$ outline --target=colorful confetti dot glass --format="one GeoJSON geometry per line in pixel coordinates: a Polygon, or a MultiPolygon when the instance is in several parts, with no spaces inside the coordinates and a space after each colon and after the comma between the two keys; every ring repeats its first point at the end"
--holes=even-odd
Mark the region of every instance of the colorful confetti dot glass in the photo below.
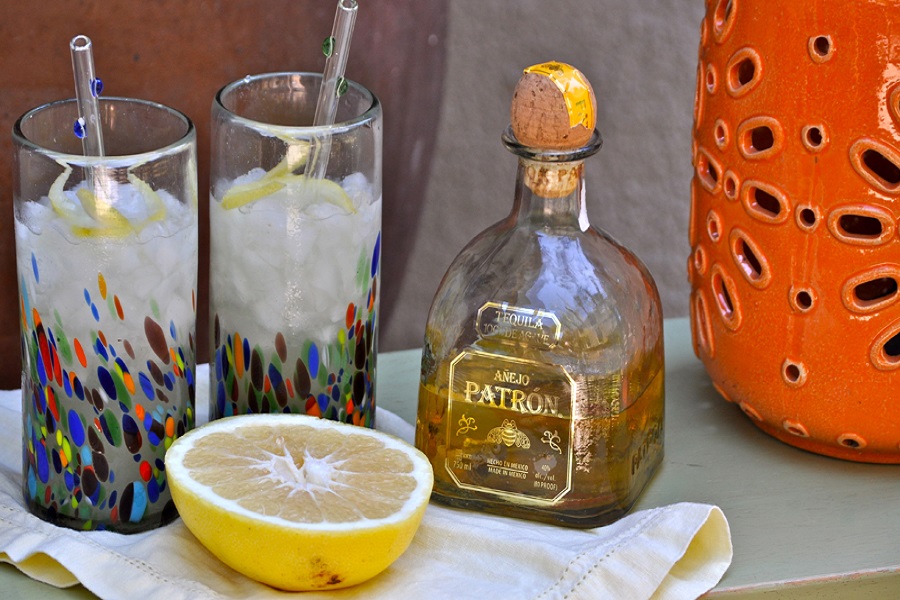
{"type": "Polygon", "coordinates": [[[14,126],[15,172],[15,224],[21,325],[23,428],[23,488],[26,503],[35,514],[56,524],[79,529],[104,529],[128,533],[147,530],[177,517],[167,483],[163,455],[175,439],[194,425],[197,238],[196,132],[187,117],[163,106],[137,100],[109,98],[100,101],[107,157],[82,157],[79,140],[69,131],[77,112],[74,100],[49,104],[26,113],[14,126]]]}
{"type": "Polygon", "coordinates": [[[334,127],[310,127],[322,76],[316,74],[280,73],[248,77],[222,88],[213,105],[211,197],[211,372],[210,416],[215,418],[244,413],[303,413],[370,427],[374,427],[377,326],[381,244],[381,176],[382,120],[380,103],[369,91],[352,81],[340,101],[334,127]],[[327,161],[324,181],[307,176],[312,161],[327,161]]]}

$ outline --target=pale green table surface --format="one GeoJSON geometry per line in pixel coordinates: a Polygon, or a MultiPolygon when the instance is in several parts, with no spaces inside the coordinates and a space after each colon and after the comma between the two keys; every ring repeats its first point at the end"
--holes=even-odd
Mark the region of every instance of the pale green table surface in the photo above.
{"type": "MultiPolygon", "coordinates": [[[[734,548],[733,564],[709,598],[889,599],[900,598],[900,466],[857,464],[814,455],[783,444],[758,430],[736,406],[726,402],[714,391],[700,361],[693,355],[687,319],[666,320],[666,423],[664,464],[636,505],[637,510],[688,500],[721,506],[730,524],[734,548]]],[[[378,403],[413,423],[415,418],[420,350],[380,353],[378,368],[378,403]]],[[[10,565],[0,565],[0,598],[93,597],[84,588],[59,590],[28,579],[10,565]]]]}

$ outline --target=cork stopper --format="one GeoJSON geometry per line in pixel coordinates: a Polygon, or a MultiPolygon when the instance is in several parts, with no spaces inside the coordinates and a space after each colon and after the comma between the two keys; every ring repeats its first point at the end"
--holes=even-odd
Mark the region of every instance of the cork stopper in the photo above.
{"type": "Polygon", "coordinates": [[[553,61],[527,67],[514,90],[511,109],[511,124],[512,130],[519,143],[529,147],[552,150],[573,150],[582,147],[591,139],[596,123],[596,99],[591,85],[581,72],[568,64],[553,61]]]}

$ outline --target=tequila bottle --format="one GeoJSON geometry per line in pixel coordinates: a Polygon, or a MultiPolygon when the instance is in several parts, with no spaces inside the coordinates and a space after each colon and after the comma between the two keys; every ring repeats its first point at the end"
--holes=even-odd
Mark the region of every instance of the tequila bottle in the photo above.
{"type": "Polygon", "coordinates": [[[435,295],[426,326],[415,443],[431,459],[435,478],[433,498],[449,505],[577,527],[592,527],[608,523],[627,513],[663,459],[664,379],[662,317],[658,293],[649,272],[632,253],[586,221],[583,161],[599,150],[602,141],[594,126],[595,101],[590,85],[576,69],[560,63],[546,63],[526,69],[513,101],[512,125],[503,135],[503,143],[519,160],[513,211],[509,216],[477,236],[454,260],[435,295]]]}

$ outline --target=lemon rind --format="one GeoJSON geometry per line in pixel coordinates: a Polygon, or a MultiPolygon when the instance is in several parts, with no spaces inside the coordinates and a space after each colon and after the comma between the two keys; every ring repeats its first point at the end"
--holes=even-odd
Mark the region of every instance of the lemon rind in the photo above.
{"type": "Polygon", "coordinates": [[[69,164],[60,163],[63,167],[63,171],[51,185],[48,196],[52,210],[67,224],[72,232],[79,237],[94,237],[121,238],[140,231],[150,223],[163,220],[166,215],[166,207],[158,193],[146,182],[137,177],[129,167],[126,177],[141,196],[150,210],[150,216],[135,223],[126,217],[112,204],[102,199],[91,189],[84,187],[76,190],[75,194],[83,214],[78,213],[75,202],[66,196],[65,185],[74,170],[69,164]]]}

